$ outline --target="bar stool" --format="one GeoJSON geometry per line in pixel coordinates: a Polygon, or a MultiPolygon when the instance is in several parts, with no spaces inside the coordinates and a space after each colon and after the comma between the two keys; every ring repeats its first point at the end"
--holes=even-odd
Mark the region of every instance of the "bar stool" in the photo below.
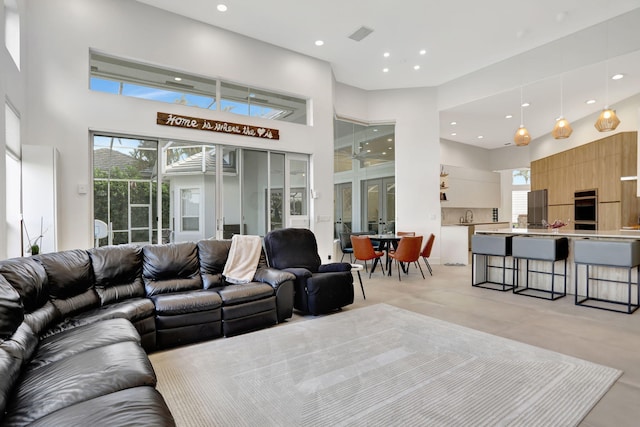
{"type": "Polygon", "coordinates": [[[575,285],[575,304],[600,309],[631,314],[640,307],[640,296],[638,280],[640,276],[640,241],[611,241],[582,239],[574,241],[575,285]],[[626,301],[621,301],[622,298],[613,299],[598,295],[598,293],[606,295],[606,292],[599,292],[598,287],[591,283],[595,281],[623,284],[627,284],[626,295],[626,301]],[[608,278],[590,276],[590,266],[614,268],[627,270],[627,281],[608,278]],[[586,269],[585,296],[580,295],[578,280],[578,265],[585,265],[586,269]],[[632,304],[632,285],[636,285],[636,302],[632,304]],[[636,282],[632,282],[632,269],[636,269],[636,282]],[[619,309],[618,306],[624,306],[626,309],[619,309]]]}
{"type": "Polygon", "coordinates": [[[512,255],[514,259],[515,277],[513,292],[517,294],[544,299],[554,300],[566,296],[567,288],[567,273],[568,241],[567,237],[551,238],[524,237],[520,236],[513,238],[512,247],[512,255]],[[551,283],[550,290],[536,286],[530,286],[530,273],[549,275],[551,276],[551,283]],[[551,272],[539,270],[534,270],[530,269],[529,261],[551,262],[551,272]],[[520,260],[526,260],[525,278],[525,287],[520,287],[520,260]],[[563,286],[562,291],[555,291],[555,276],[563,276],[563,286]],[[557,261],[564,261],[564,274],[556,273],[555,266],[557,261]]]}
{"type": "Polygon", "coordinates": [[[501,291],[506,291],[513,288],[513,270],[511,284],[507,284],[506,279],[506,270],[514,268],[506,266],[506,258],[511,256],[512,252],[512,236],[500,235],[474,234],[472,237],[472,286],[501,291]],[[502,282],[490,281],[490,269],[497,269],[502,271],[502,282]],[[490,265],[490,257],[498,257],[502,258],[502,265],[490,265]]]}

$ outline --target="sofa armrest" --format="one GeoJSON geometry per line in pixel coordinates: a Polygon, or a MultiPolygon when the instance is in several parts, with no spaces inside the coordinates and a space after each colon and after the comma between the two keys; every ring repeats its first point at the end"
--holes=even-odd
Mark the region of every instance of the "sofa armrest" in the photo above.
{"type": "Polygon", "coordinates": [[[268,267],[263,267],[257,269],[253,280],[259,282],[268,284],[275,288],[276,288],[283,283],[289,280],[293,281],[296,277],[293,273],[272,268],[268,267]]]}
{"type": "Polygon", "coordinates": [[[319,273],[336,272],[340,272],[351,271],[351,264],[347,263],[343,263],[342,262],[338,263],[335,263],[323,264],[319,266],[318,271],[319,273]]]}

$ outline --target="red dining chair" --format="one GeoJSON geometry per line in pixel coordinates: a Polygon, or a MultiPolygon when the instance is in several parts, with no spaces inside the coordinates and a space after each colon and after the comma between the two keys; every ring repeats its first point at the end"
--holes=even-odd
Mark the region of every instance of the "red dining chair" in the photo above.
{"type": "Polygon", "coordinates": [[[408,273],[408,267],[410,263],[414,263],[419,268],[424,280],[425,277],[420,265],[417,261],[419,260],[421,251],[423,236],[405,236],[401,238],[397,248],[394,252],[389,254],[391,258],[397,261],[398,277],[401,282],[400,269],[401,263],[407,263],[407,275],[408,273]]]}
{"type": "Polygon", "coordinates": [[[367,260],[374,260],[372,269],[369,273],[370,279],[372,273],[379,261],[383,276],[384,274],[384,269],[383,264],[380,260],[380,258],[385,255],[383,251],[375,251],[369,237],[365,235],[351,235],[351,241],[355,260],[359,260],[364,261],[365,269],[367,269],[367,260]]]}
{"type": "Polygon", "coordinates": [[[420,255],[424,261],[430,273],[431,276],[432,274],[432,269],[428,261],[428,259],[430,256],[435,239],[435,234],[431,233],[425,245],[420,254],[420,255]]]}
{"type": "MultiPolygon", "coordinates": [[[[415,232],[409,231],[399,231],[395,233],[397,237],[414,236],[415,236],[415,232]]],[[[398,242],[396,242],[395,245],[395,247],[391,248],[389,248],[389,253],[393,253],[396,250],[398,242]]],[[[388,268],[390,267],[388,266],[387,266],[388,268]]],[[[407,268],[408,270],[408,265],[407,268]]],[[[403,269],[404,271],[404,266],[403,269]]]]}

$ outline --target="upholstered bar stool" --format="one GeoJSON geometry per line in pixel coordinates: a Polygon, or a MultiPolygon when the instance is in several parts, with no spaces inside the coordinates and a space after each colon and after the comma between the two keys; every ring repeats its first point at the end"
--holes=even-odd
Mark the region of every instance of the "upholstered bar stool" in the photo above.
{"type": "Polygon", "coordinates": [[[568,239],[564,237],[553,238],[525,237],[520,236],[513,238],[512,247],[512,255],[514,260],[515,274],[515,279],[513,292],[522,295],[539,298],[553,300],[566,296],[567,288],[567,277],[568,239]],[[551,276],[550,289],[544,282],[543,286],[530,284],[530,277],[533,272],[533,274],[551,276]],[[551,262],[551,271],[535,270],[530,269],[530,261],[537,261],[539,266],[541,262],[551,262]],[[524,285],[520,286],[520,260],[526,260],[526,266],[524,271],[525,279],[524,285]],[[563,276],[563,285],[561,290],[556,290],[555,281],[556,276],[563,276]],[[555,267],[557,261],[563,261],[564,268],[563,273],[557,273],[555,267]]]}
{"type": "Polygon", "coordinates": [[[631,314],[640,307],[640,293],[638,289],[638,282],[640,275],[640,241],[635,240],[629,241],[612,241],[583,239],[574,241],[575,287],[575,304],[595,308],[631,314]],[[615,283],[622,285],[626,285],[626,289],[615,288],[599,289],[596,282],[615,283]],[[586,280],[583,287],[579,287],[578,270],[580,265],[584,265],[586,269],[586,280]],[[626,280],[615,280],[615,270],[610,269],[626,270],[626,280]],[[609,273],[609,277],[603,277],[607,271],[599,268],[594,273],[598,273],[598,277],[592,276],[594,272],[590,267],[606,267],[609,273]],[[635,268],[636,272],[636,281],[632,283],[632,272],[635,268]],[[635,284],[635,298],[632,292],[635,284]],[[581,294],[580,290],[584,290],[585,294],[581,294]],[[612,293],[616,298],[611,298],[612,293]]]}
{"type": "Polygon", "coordinates": [[[510,285],[506,280],[506,272],[513,267],[507,267],[506,260],[512,253],[512,236],[502,235],[474,234],[472,237],[472,286],[480,287],[493,290],[506,291],[513,288],[513,270],[510,285]],[[492,257],[501,258],[501,265],[494,265],[490,264],[492,257]],[[491,280],[497,274],[491,272],[499,269],[497,276],[501,271],[502,275],[501,281],[491,280]]]}

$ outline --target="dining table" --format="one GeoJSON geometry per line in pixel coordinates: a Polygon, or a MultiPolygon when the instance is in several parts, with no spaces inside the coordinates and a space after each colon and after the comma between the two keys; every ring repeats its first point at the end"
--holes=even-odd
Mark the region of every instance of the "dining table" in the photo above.
{"type": "Polygon", "coordinates": [[[378,250],[381,250],[385,252],[385,265],[387,269],[389,277],[391,275],[391,271],[390,267],[391,261],[389,257],[389,251],[397,249],[398,244],[402,236],[399,236],[393,233],[387,233],[383,234],[378,234],[368,235],[375,247],[375,242],[379,242],[378,250]]]}

